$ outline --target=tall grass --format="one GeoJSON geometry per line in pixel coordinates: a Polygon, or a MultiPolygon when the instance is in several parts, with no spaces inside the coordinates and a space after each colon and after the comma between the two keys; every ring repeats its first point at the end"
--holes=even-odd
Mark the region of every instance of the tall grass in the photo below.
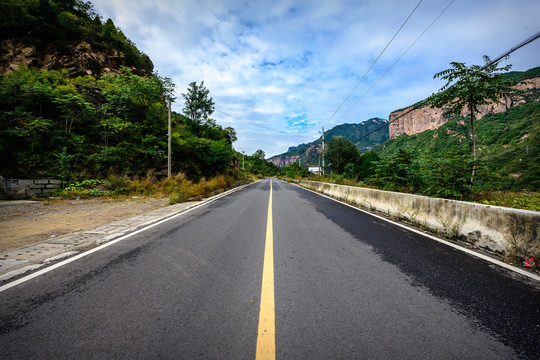
{"type": "Polygon", "coordinates": [[[156,181],[149,178],[137,179],[133,180],[125,176],[119,176],[113,175],[108,177],[106,181],[95,180],[72,184],[56,194],[63,197],[72,197],[88,198],[96,196],[107,196],[111,197],[130,196],[139,196],[168,197],[170,205],[191,200],[200,200],[230,187],[239,179],[230,175],[221,175],[210,178],[203,178],[197,181],[193,181],[187,178],[185,174],[180,173],[160,181],[156,181]]]}

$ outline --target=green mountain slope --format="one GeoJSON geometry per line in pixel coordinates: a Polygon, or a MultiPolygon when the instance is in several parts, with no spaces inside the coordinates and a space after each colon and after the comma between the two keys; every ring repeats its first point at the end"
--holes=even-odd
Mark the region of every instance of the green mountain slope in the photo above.
{"type": "MultiPolygon", "coordinates": [[[[484,187],[491,189],[506,189],[517,190],[526,188],[532,190],[540,191],[540,103],[532,101],[499,114],[490,114],[476,121],[475,128],[477,135],[478,158],[484,165],[487,172],[484,187]]],[[[380,145],[374,149],[381,157],[385,158],[397,154],[400,149],[417,153],[420,158],[443,158],[451,154],[455,154],[472,157],[472,142],[470,136],[470,125],[467,119],[456,117],[435,130],[428,130],[416,135],[409,135],[403,134],[380,145]]]]}
{"type": "Polygon", "coordinates": [[[149,57],[138,49],[132,41],[109,19],[105,21],[95,12],[90,2],[79,0],[1,0],[0,5],[0,69],[2,73],[10,72],[20,65],[51,70],[67,69],[70,75],[74,76],[90,74],[94,76],[103,72],[103,69],[118,69],[122,66],[133,67],[140,75],[152,73],[153,65],[149,57]]]}
{"type": "MultiPolygon", "coordinates": [[[[153,179],[166,176],[168,147],[168,115],[166,99],[173,94],[175,86],[170,80],[152,73],[152,63],[109,19],[103,24],[88,2],[76,0],[1,0],[0,5],[0,104],[0,175],[5,178],[57,177],[69,183],[83,180],[119,176],[153,179]]],[[[172,112],[172,173],[182,172],[191,180],[228,173],[234,158],[232,142],[237,138],[233,128],[222,128],[212,119],[197,121],[172,112]]]]}
{"type": "MultiPolygon", "coordinates": [[[[373,118],[358,124],[344,124],[338,125],[329,130],[325,131],[325,140],[328,141],[335,137],[342,136],[347,138],[353,142],[361,152],[369,151],[371,148],[388,140],[388,124],[387,120],[379,118],[373,118]],[[372,134],[366,135],[377,129],[381,129],[372,134]]],[[[322,137],[314,141],[289,148],[287,152],[273,157],[267,160],[281,167],[289,165],[295,162],[300,161],[302,165],[318,163],[319,156],[321,148],[322,137]]]]}

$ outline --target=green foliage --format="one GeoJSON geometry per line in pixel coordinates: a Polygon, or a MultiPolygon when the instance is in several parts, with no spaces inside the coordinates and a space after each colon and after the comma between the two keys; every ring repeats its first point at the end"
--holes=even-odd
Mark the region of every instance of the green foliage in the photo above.
{"type": "MultiPolygon", "coordinates": [[[[376,118],[372,118],[361,123],[355,124],[341,124],[336,126],[329,130],[325,131],[325,140],[329,142],[336,137],[343,137],[348,139],[353,142],[356,147],[362,152],[368,151],[375,146],[385,142],[389,136],[388,124],[387,120],[376,118]]],[[[294,156],[299,156],[301,164],[312,163],[318,163],[322,140],[322,136],[315,141],[292,147],[290,147],[286,153],[278,155],[272,158],[280,158],[294,156]]]]}
{"type": "MultiPolygon", "coordinates": [[[[511,108],[506,113],[490,114],[476,121],[479,171],[483,172],[480,179],[476,182],[478,191],[487,190],[515,190],[528,189],[534,191],[540,191],[540,104],[536,102],[529,102],[522,105],[511,108]]],[[[435,130],[430,130],[414,135],[403,134],[374,149],[384,159],[394,156],[400,149],[418,154],[418,160],[422,162],[428,162],[434,159],[441,161],[445,159],[451,160],[459,157],[464,166],[472,161],[471,155],[472,141],[470,137],[470,124],[460,117],[455,117],[435,130]]]]}
{"type": "Polygon", "coordinates": [[[209,119],[209,116],[215,111],[213,98],[209,96],[209,90],[204,85],[204,81],[199,85],[195,82],[190,83],[186,93],[181,94],[185,100],[185,106],[183,110],[186,115],[190,118],[195,131],[198,132],[200,127],[206,123],[209,119]]]}
{"type": "Polygon", "coordinates": [[[147,55],[137,49],[134,43],[124,35],[114,24],[110,18],[103,24],[90,2],[79,0],[1,0],[0,5],[0,41],[11,39],[15,39],[27,45],[35,46],[38,52],[45,51],[57,52],[63,55],[70,55],[74,46],[84,42],[97,50],[109,50],[114,49],[122,52],[124,56],[119,57],[120,65],[131,67],[151,73],[153,69],[153,64],[147,55]]]}
{"type": "Polygon", "coordinates": [[[374,171],[374,167],[375,167],[374,163],[380,160],[380,158],[376,152],[372,151],[368,151],[361,156],[356,167],[355,166],[357,178],[361,180],[364,180],[371,175],[374,171]]]}
{"type": "MultiPolygon", "coordinates": [[[[130,69],[122,68],[122,74],[107,74],[98,79],[88,76],[70,79],[65,71],[29,69],[22,67],[7,76],[0,76],[0,165],[3,176],[18,177],[57,176],[68,182],[82,176],[105,177],[111,174],[135,176],[146,176],[148,171],[159,171],[167,164],[167,111],[164,98],[172,93],[175,85],[160,77],[142,77],[131,73],[130,69]]],[[[233,159],[232,141],[237,137],[233,128],[223,128],[210,119],[200,126],[196,134],[186,117],[173,113],[173,172],[186,172],[193,179],[212,176],[226,172],[233,159]]]]}
{"type": "MultiPolygon", "coordinates": [[[[452,67],[434,75],[434,78],[440,78],[448,82],[437,93],[428,98],[428,101],[432,107],[440,107],[447,106],[445,113],[448,114],[460,115],[464,109],[468,110],[471,129],[471,135],[473,151],[473,159],[476,163],[477,157],[476,137],[474,126],[475,114],[479,113],[478,106],[494,103],[499,103],[501,98],[512,91],[513,81],[505,79],[500,71],[507,71],[511,68],[511,64],[498,69],[498,63],[490,64],[490,58],[484,55],[485,66],[474,65],[467,67],[464,63],[454,62],[451,63],[452,67]]],[[[472,188],[476,168],[473,164],[470,188],[472,188]]]]}
{"type": "MultiPolygon", "coordinates": [[[[465,200],[470,198],[470,192],[468,186],[473,162],[462,156],[454,153],[447,153],[442,157],[421,157],[415,152],[410,152],[400,148],[395,154],[378,161],[374,162],[374,173],[365,181],[369,184],[385,190],[414,193],[429,196],[465,200]]],[[[484,179],[486,175],[484,171],[479,172],[479,178],[484,179]]],[[[483,170],[483,166],[478,169],[483,170]]]]}
{"type": "Polygon", "coordinates": [[[303,168],[297,163],[293,163],[280,169],[279,170],[277,174],[280,176],[284,176],[288,178],[294,179],[299,178],[306,178],[311,176],[312,175],[307,168],[303,168]]]}
{"type": "Polygon", "coordinates": [[[514,192],[488,191],[482,192],[475,196],[474,201],[487,205],[509,207],[514,208],[525,209],[533,211],[540,211],[540,193],[524,192],[514,193],[514,192]]]}
{"type": "MultiPolygon", "coordinates": [[[[265,156],[266,156],[263,150],[260,149],[254,152],[251,156],[247,155],[244,156],[244,167],[243,171],[258,176],[260,178],[267,176],[273,176],[277,174],[279,169],[276,165],[270,162],[266,161],[265,156]]],[[[242,169],[242,154],[237,153],[236,156],[240,161],[240,166],[242,169]]]]}
{"type": "Polygon", "coordinates": [[[451,62],[451,68],[435,74],[433,78],[441,78],[447,82],[437,93],[428,98],[428,101],[432,107],[439,107],[448,106],[447,112],[459,116],[464,109],[468,110],[469,114],[474,117],[474,114],[479,112],[479,106],[492,103],[498,103],[503,95],[512,91],[513,81],[505,79],[500,71],[507,71],[511,68],[511,64],[501,68],[497,68],[498,64],[486,65],[491,62],[488,57],[484,55],[485,66],[474,65],[467,67],[465,63],[451,62]]]}
{"type": "Polygon", "coordinates": [[[385,190],[405,192],[417,192],[422,186],[421,178],[416,154],[405,151],[407,150],[400,149],[396,154],[383,159],[374,163],[374,173],[367,180],[368,183],[385,190]]]}
{"type": "Polygon", "coordinates": [[[419,189],[421,193],[430,196],[455,199],[469,199],[470,193],[469,186],[470,180],[470,176],[474,163],[468,158],[456,154],[448,153],[442,158],[430,158],[419,164],[424,177],[422,181],[423,186],[419,189]]]}
{"type": "Polygon", "coordinates": [[[335,137],[329,142],[325,152],[325,158],[330,170],[337,174],[343,174],[345,170],[346,165],[350,163],[353,167],[359,161],[360,153],[354,144],[349,139],[342,137],[335,137]]]}

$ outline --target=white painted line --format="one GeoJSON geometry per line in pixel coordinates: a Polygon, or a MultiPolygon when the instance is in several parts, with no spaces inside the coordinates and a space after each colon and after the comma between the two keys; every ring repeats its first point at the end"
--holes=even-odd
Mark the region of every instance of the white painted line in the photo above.
{"type": "Polygon", "coordinates": [[[526,271],[485,255],[460,246],[424,232],[399,223],[383,217],[364,210],[360,208],[334,198],[303,187],[299,185],[295,184],[298,187],[305,190],[347,206],[380,219],[415,233],[422,235],[438,242],[449,246],[474,256],[490,262],[506,269],[513,271],[537,281],[540,281],[540,276],[526,271]]]}
{"type": "MultiPolygon", "coordinates": [[[[220,199],[255,183],[255,182],[231,190],[216,196],[200,204],[187,209],[186,210],[171,216],[133,232],[111,241],[90,250],[84,252],[65,260],[33,273],[14,281],[0,287],[0,293],[11,288],[63,266],[110,246],[116,243],[131,237],[180,216],[220,199]]],[[[42,267],[42,264],[38,265],[42,267]]]]}

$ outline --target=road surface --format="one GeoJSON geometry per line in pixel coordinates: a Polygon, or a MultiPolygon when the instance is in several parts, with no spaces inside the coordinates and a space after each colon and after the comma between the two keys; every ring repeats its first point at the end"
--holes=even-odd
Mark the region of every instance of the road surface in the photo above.
{"type": "Polygon", "coordinates": [[[267,358],[288,359],[491,359],[540,358],[540,307],[538,286],[494,265],[372,216],[282,181],[266,179],[19,285],[0,292],[0,358],[5,359],[114,359],[244,359],[267,358]]]}

